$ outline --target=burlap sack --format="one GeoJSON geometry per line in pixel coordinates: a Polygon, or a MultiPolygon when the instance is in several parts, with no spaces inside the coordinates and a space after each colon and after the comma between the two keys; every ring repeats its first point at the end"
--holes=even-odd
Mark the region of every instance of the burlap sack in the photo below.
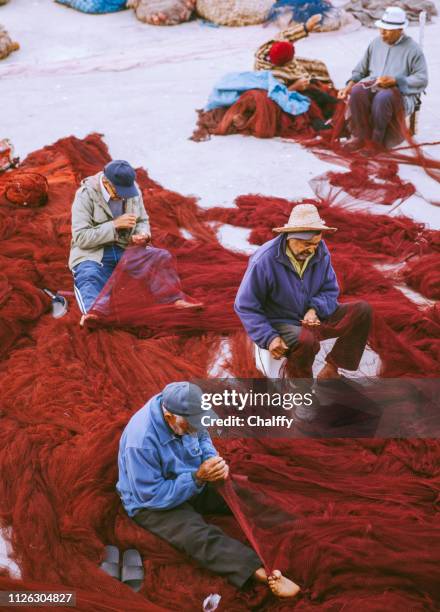
{"type": "Polygon", "coordinates": [[[19,43],[13,42],[8,33],[3,27],[4,26],[0,25],[0,60],[4,59],[10,55],[14,51],[19,50],[19,43]]]}
{"type": "Polygon", "coordinates": [[[141,21],[155,25],[176,25],[180,23],[188,21],[191,17],[193,10],[193,6],[188,6],[189,3],[185,0],[128,0],[127,7],[134,9],[137,18],[141,21]],[[152,18],[161,13],[166,17],[165,23],[155,23],[152,18]]]}
{"type": "Polygon", "coordinates": [[[219,2],[218,0],[197,0],[196,8],[199,15],[203,18],[219,25],[232,26],[242,26],[260,24],[264,22],[270,9],[274,3],[274,0],[223,0],[219,2]]]}

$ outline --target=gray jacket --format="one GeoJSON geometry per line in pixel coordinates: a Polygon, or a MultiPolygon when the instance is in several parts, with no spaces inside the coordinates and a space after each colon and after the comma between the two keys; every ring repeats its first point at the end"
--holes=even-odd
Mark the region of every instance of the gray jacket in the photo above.
{"type": "Polygon", "coordinates": [[[396,78],[398,87],[402,95],[407,116],[414,111],[418,98],[428,85],[428,69],[424,54],[420,46],[410,36],[404,35],[395,45],[386,44],[380,37],[374,39],[369,45],[365,54],[352,73],[351,81],[357,82],[376,79],[382,76],[388,76],[396,78]]]}
{"type": "Polygon", "coordinates": [[[112,213],[102,193],[100,183],[102,172],[84,179],[76,193],[72,208],[72,237],[69,261],[69,268],[73,269],[77,264],[87,260],[101,262],[103,255],[104,246],[111,244],[116,244],[123,248],[127,247],[132,235],[139,234],[151,234],[149,219],[144,206],[141,193],[138,197],[127,198],[125,212],[137,215],[137,225],[131,230],[117,230],[114,226],[112,213]]]}

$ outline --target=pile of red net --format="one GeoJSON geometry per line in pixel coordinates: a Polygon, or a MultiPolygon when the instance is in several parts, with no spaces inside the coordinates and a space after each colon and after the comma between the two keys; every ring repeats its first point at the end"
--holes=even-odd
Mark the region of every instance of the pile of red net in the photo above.
{"type": "MultiPolygon", "coordinates": [[[[216,238],[213,221],[251,228],[251,241],[259,244],[272,237],[271,228],[285,223],[293,202],[254,195],[238,198],[235,208],[201,210],[194,200],[165,190],[140,170],[138,177],[152,222],[154,246],[168,249],[175,256],[184,291],[207,304],[202,314],[163,310],[161,316],[141,317],[134,309],[121,328],[104,326],[91,331],[79,329],[79,313],[73,301],[68,315],[58,320],[51,318],[49,301],[40,289],[71,290],[72,283],[67,264],[70,236],[70,209],[73,195],[81,179],[100,170],[110,157],[100,137],[94,134],[83,141],[70,137],[29,156],[19,169],[43,174],[49,182],[49,201],[43,208],[22,208],[6,203],[0,207],[0,386],[2,390],[0,422],[0,521],[10,529],[14,557],[22,571],[22,582],[0,576],[0,589],[76,590],[79,609],[88,611],[111,610],[198,610],[208,593],[222,594],[219,610],[297,610],[357,608],[363,610],[434,610],[439,600],[438,530],[435,525],[439,495],[439,446],[436,440],[217,440],[218,449],[230,461],[233,478],[224,492],[240,522],[228,517],[213,519],[234,536],[252,541],[267,567],[279,566],[301,585],[302,593],[295,603],[277,602],[262,585],[238,592],[219,577],[197,567],[170,547],[134,524],[123,512],[115,491],[118,438],[130,415],[170,381],[208,377],[225,339],[231,349],[224,365],[233,376],[256,376],[252,353],[231,306],[246,264],[246,256],[224,249],[216,238]],[[142,592],[137,595],[98,569],[105,543],[141,550],[147,574],[142,592]],[[182,229],[189,231],[192,239],[184,239],[182,229]]],[[[429,299],[437,295],[440,248],[439,234],[409,220],[347,211],[324,199],[315,201],[328,224],[340,228],[328,241],[345,300],[368,299],[375,311],[371,345],[381,358],[381,376],[436,377],[440,358],[440,314],[437,307],[420,308],[394,286],[405,281],[429,299]],[[403,270],[386,272],[382,266],[407,260],[403,270]]]]}
{"type": "MultiPolygon", "coordinates": [[[[408,128],[399,92],[395,88],[397,114],[390,125],[389,134],[391,142],[404,142],[406,146],[381,151],[373,142],[368,142],[362,149],[355,151],[347,149],[344,138],[350,136],[350,123],[347,119],[347,108],[345,103],[340,101],[329,105],[318,104],[312,100],[310,110],[302,115],[294,116],[285,112],[261,90],[246,91],[231,107],[223,107],[208,111],[199,110],[196,128],[191,138],[197,142],[209,139],[211,135],[223,136],[234,134],[264,138],[280,137],[298,142],[324,160],[346,168],[346,172],[331,171],[320,177],[320,182],[334,192],[335,188],[347,196],[347,203],[362,201],[398,206],[415,193],[415,186],[401,179],[398,172],[399,164],[421,167],[431,179],[440,183],[440,161],[429,156],[424,149],[424,145],[416,142],[408,128]],[[322,129],[325,122],[329,129],[322,129]]],[[[336,91],[321,85],[321,90],[335,99],[336,91]]],[[[364,124],[370,124],[370,118],[367,114],[363,119],[364,124]]],[[[437,146],[440,142],[426,143],[437,146]]]]}

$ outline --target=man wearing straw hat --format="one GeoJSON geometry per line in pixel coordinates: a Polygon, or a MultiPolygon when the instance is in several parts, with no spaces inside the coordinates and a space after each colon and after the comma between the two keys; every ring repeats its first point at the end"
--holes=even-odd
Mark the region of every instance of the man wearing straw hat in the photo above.
{"type": "Polygon", "coordinates": [[[328,249],[323,239],[323,233],[337,231],[322,220],[316,207],[311,204],[299,204],[293,208],[287,225],[273,229],[279,236],[261,246],[251,258],[236,298],[235,309],[251,339],[260,347],[268,350],[276,360],[288,356],[287,373],[292,378],[312,380],[312,365],[320,347],[320,340],[338,337],[336,343],[326,358],[326,363],[318,375],[318,379],[339,378],[339,369],[357,370],[366,345],[371,322],[371,309],[368,303],[362,301],[338,304],[339,288],[328,249]]]}
{"type": "Polygon", "coordinates": [[[396,120],[401,107],[407,116],[411,115],[417,107],[421,95],[428,85],[428,72],[426,60],[421,47],[410,37],[405,34],[404,29],[409,25],[405,11],[398,7],[388,7],[381,20],[376,21],[376,25],[380,30],[380,35],[371,42],[361,60],[354,69],[351,78],[346,87],[339,92],[339,98],[344,99],[349,98],[353,138],[348,146],[353,150],[361,148],[369,141],[380,147],[395,145],[404,140],[396,120]]]}

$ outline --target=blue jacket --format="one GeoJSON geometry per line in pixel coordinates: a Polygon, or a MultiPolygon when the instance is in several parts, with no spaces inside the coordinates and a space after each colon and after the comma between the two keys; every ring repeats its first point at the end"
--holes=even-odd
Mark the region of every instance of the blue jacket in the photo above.
{"type": "Polygon", "coordinates": [[[299,115],[305,113],[309,110],[311,102],[309,98],[295,91],[290,91],[285,85],[275,78],[271,71],[251,71],[236,73],[230,73],[224,76],[216,83],[214,88],[210,95],[206,110],[210,110],[221,107],[228,107],[233,105],[245,91],[256,89],[266,90],[270,99],[271,99],[287,113],[294,115],[299,115]]]}
{"type": "Polygon", "coordinates": [[[128,516],[134,516],[138,510],[144,508],[161,510],[176,507],[203,490],[203,485],[199,488],[192,475],[197,471],[203,461],[217,454],[208,432],[204,430],[196,436],[187,435],[178,436],[173,433],[165,422],[162,411],[162,394],[158,394],[132,416],[123,433],[120,441],[118,461],[119,471],[119,479],[116,487],[128,516]]]}
{"type": "Polygon", "coordinates": [[[271,341],[279,335],[273,325],[279,323],[290,323],[296,325],[301,325],[300,321],[309,308],[314,308],[320,319],[326,319],[337,309],[339,289],[335,273],[332,266],[329,251],[322,240],[315,254],[308,264],[301,279],[294,269],[286,253],[286,235],[281,235],[259,247],[250,260],[249,264],[238,291],[235,302],[235,310],[248,334],[259,347],[267,349],[271,341]]]}

